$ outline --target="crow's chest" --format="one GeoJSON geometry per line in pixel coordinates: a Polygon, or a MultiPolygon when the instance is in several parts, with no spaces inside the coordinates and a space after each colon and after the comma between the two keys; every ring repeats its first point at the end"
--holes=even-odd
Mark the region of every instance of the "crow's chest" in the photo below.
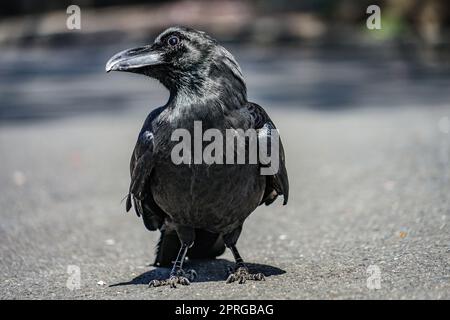
{"type": "MultiPolygon", "coordinates": [[[[174,223],[202,228],[215,232],[226,232],[238,226],[259,204],[263,195],[266,178],[260,175],[258,164],[239,163],[226,164],[226,130],[230,129],[230,121],[226,121],[219,112],[209,113],[205,116],[194,112],[187,116],[185,115],[175,120],[166,118],[165,126],[160,126],[161,130],[155,134],[156,144],[158,154],[152,176],[151,188],[156,203],[170,216],[174,223]],[[222,140],[223,156],[221,163],[210,163],[204,156],[210,154],[205,150],[217,138],[222,140]],[[211,130],[220,135],[208,139],[208,131],[212,134],[211,130]],[[179,156],[188,151],[188,159],[183,159],[179,156]],[[184,151],[180,153],[180,148],[184,144],[184,151]]],[[[239,124],[244,122],[235,117],[232,122],[239,124]]],[[[244,123],[242,129],[246,129],[244,123]]]]}
{"type": "Polygon", "coordinates": [[[176,165],[168,162],[160,164],[155,168],[152,180],[152,192],[157,203],[172,219],[175,223],[203,228],[215,232],[224,232],[237,226],[259,205],[265,188],[265,177],[259,174],[259,168],[255,165],[176,165]]]}

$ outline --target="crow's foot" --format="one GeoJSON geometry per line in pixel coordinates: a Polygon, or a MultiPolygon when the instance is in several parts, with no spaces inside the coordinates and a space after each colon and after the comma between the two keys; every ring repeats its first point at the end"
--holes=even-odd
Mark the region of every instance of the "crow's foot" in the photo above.
{"type": "Polygon", "coordinates": [[[245,283],[248,280],[261,281],[265,281],[265,276],[261,273],[257,273],[253,274],[249,273],[247,267],[239,267],[233,272],[231,269],[229,275],[226,281],[226,283],[238,282],[241,284],[245,283]]]}
{"type": "Polygon", "coordinates": [[[156,287],[168,285],[172,288],[176,288],[177,283],[178,284],[185,285],[190,285],[191,282],[195,279],[197,275],[195,271],[196,270],[191,269],[185,272],[184,270],[180,269],[175,274],[171,274],[169,278],[170,279],[160,280],[155,280],[157,279],[150,281],[150,282],[148,286],[151,287],[156,287]]]}

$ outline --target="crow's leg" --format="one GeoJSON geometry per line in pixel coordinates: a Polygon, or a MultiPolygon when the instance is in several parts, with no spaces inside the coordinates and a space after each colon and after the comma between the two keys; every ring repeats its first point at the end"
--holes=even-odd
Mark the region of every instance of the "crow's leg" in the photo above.
{"type": "Polygon", "coordinates": [[[242,284],[248,280],[263,281],[266,279],[262,273],[251,274],[248,269],[238,251],[236,247],[236,244],[242,229],[242,226],[225,235],[224,236],[224,240],[225,244],[231,251],[233,255],[236,262],[235,268],[234,270],[230,270],[229,275],[226,281],[227,283],[231,283],[236,281],[242,284]]]}
{"type": "Polygon", "coordinates": [[[149,287],[156,287],[160,286],[169,285],[173,288],[176,288],[176,284],[187,285],[196,278],[196,272],[193,270],[188,270],[186,273],[182,268],[185,257],[188,250],[194,243],[195,234],[194,229],[186,227],[177,227],[176,230],[180,239],[181,243],[181,247],[177,256],[170,274],[169,279],[161,280],[153,280],[149,283],[149,287]]]}
{"type": "Polygon", "coordinates": [[[248,269],[240,255],[235,245],[228,246],[232,252],[236,262],[235,270],[230,270],[229,275],[226,281],[227,283],[231,283],[236,281],[242,284],[248,280],[263,281],[265,280],[264,274],[260,273],[251,274],[248,269]]]}

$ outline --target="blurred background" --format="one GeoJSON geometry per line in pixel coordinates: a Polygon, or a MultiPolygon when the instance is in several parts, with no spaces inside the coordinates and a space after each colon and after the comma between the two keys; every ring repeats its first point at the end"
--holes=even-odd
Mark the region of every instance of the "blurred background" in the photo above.
{"type": "MultiPolygon", "coordinates": [[[[158,292],[130,286],[148,282],[155,274],[148,271],[158,234],[148,233],[136,218],[125,214],[121,200],[129,186],[128,162],[139,130],[148,112],[166,102],[169,94],[158,82],[134,74],[104,73],[105,62],[117,51],[150,43],[163,29],[180,24],[205,31],[223,44],[239,61],[247,82],[249,99],[265,107],[276,123],[284,140],[292,193],[289,206],[261,208],[250,217],[240,241],[242,254],[270,276],[265,285],[240,290],[220,290],[223,264],[206,265],[194,298],[449,298],[449,226],[450,36],[450,2],[443,0],[314,0],[293,1],[281,0],[214,1],[18,0],[0,4],[0,158],[0,294],[2,298],[124,298],[183,298],[183,291],[158,292]],[[369,291],[366,287],[366,267],[375,264],[381,266],[384,290],[369,291]],[[82,282],[80,291],[66,289],[67,265],[81,266],[82,282]],[[375,4],[381,8],[381,30],[368,30],[366,7],[375,4]],[[74,4],[81,8],[81,30],[67,29],[67,6],[74,4]],[[110,288],[103,284],[128,284],[110,288]]],[[[233,260],[227,252],[224,259],[233,260]]]]}
{"type": "MultiPolygon", "coordinates": [[[[250,83],[250,96],[273,103],[316,108],[356,107],[371,104],[390,106],[406,104],[438,104],[448,100],[449,48],[449,4],[445,1],[432,0],[362,1],[353,0],[285,1],[132,1],[122,2],[118,0],[52,1],[19,0],[3,4],[0,13],[1,79],[0,87],[2,99],[0,110],[0,121],[57,116],[101,109],[116,110],[129,107],[131,103],[124,101],[132,95],[128,89],[108,96],[108,103],[104,103],[106,86],[111,86],[114,80],[87,86],[87,82],[105,78],[100,72],[102,65],[111,54],[120,49],[150,42],[167,26],[182,25],[205,30],[227,46],[238,57],[247,76],[257,75],[250,83]],[[367,8],[372,3],[381,7],[382,30],[370,30],[366,28],[367,8]],[[66,7],[75,3],[81,8],[81,30],[68,30],[66,7]],[[282,78],[283,87],[278,86],[280,79],[265,76],[272,70],[282,78]]],[[[133,99],[142,92],[136,87],[133,99]]]]}

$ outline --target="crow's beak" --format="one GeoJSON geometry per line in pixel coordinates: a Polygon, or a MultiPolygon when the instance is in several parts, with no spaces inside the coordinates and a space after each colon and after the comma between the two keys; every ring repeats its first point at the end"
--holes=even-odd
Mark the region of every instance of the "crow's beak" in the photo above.
{"type": "Polygon", "coordinates": [[[127,71],[132,72],[137,69],[142,68],[147,66],[158,65],[163,63],[161,53],[154,51],[151,46],[145,46],[143,47],[128,49],[120,52],[111,57],[107,63],[105,68],[106,72],[115,71],[127,71]]]}

